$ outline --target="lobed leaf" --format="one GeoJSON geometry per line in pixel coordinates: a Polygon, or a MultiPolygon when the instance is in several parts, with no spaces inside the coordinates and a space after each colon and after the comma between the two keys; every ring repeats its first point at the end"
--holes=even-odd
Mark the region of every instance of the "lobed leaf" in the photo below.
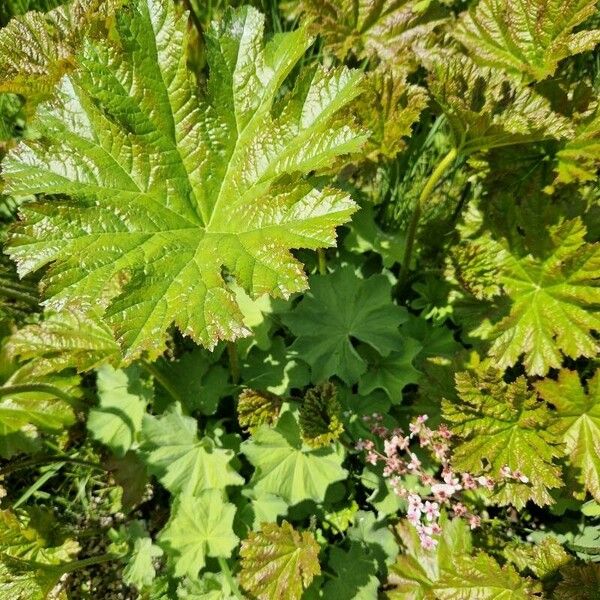
{"type": "Polygon", "coordinates": [[[264,523],[260,532],[250,532],[249,537],[243,541],[240,549],[241,563],[240,582],[243,589],[253,598],[260,600],[299,600],[315,576],[321,573],[318,557],[320,548],[311,532],[299,532],[285,520],[280,526],[275,523],[264,523]]]}
{"type": "Polygon", "coordinates": [[[311,366],[313,382],[317,383],[336,375],[349,384],[354,384],[367,368],[366,363],[353,346],[351,338],[360,340],[377,349],[381,355],[386,356],[403,342],[397,327],[406,319],[405,310],[390,303],[391,286],[385,275],[377,275],[364,280],[359,278],[350,267],[344,267],[331,274],[313,276],[310,280],[311,288],[294,310],[282,317],[285,323],[297,337],[291,348],[311,366]]]}
{"type": "Polygon", "coordinates": [[[186,575],[193,579],[205,565],[207,557],[229,557],[239,541],[232,528],[235,511],[235,506],[223,501],[222,493],[215,489],[202,491],[197,497],[186,494],[178,496],[174,502],[169,520],[159,535],[158,542],[161,547],[174,563],[174,576],[179,577],[186,575]]]}
{"type": "Polygon", "coordinates": [[[430,65],[429,84],[430,92],[445,115],[453,132],[455,146],[466,154],[503,146],[528,143],[550,139],[565,139],[573,136],[573,127],[568,119],[552,111],[549,102],[530,88],[520,85],[500,71],[478,66],[466,56],[455,54],[433,58],[430,65]]]}
{"type": "Polygon", "coordinates": [[[561,370],[557,381],[547,378],[536,383],[536,387],[542,398],[554,406],[557,412],[553,428],[556,433],[565,443],[565,454],[576,473],[577,478],[583,487],[593,495],[596,500],[600,502],[600,370],[587,383],[588,393],[582,385],[576,371],[561,370]]]}
{"type": "Polygon", "coordinates": [[[591,30],[578,27],[597,12],[596,2],[592,0],[530,0],[524,1],[502,0],[480,0],[464,13],[453,33],[468,49],[475,60],[492,67],[499,68],[531,80],[541,80],[554,75],[559,62],[566,58],[594,48],[600,41],[600,30],[591,30]]]}
{"type": "Polygon", "coordinates": [[[502,505],[511,504],[518,508],[522,508],[529,499],[541,506],[554,502],[549,490],[562,486],[561,470],[553,460],[563,454],[560,442],[549,428],[552,416],[548,407],[537,399],[535,393],[528,391],[526,379],[522,377],[510,384],[505,384],[494,371],[480,376],[466,372],[456,374],[456,386],[461,402],[443,401],[443,415],[458,439],[453,451],[452,462],[454,469],[475,474],[487,473],[494,479],[500,478],[501,469],[505,466],[524,475],[528,481],[510,480],[501,483],[492,496],[493,500],[502,505]]]}
{"type": "Polygon", "coordinates": [[[512,302],[509,315],[495,326],[495,340],[489,352],[500,369],[515,364],[523,354],[526,372],[531,375],[545,375],[550,368],[561,366],[563,357],[595,356],[600,348],[592,332],[600,329],[600,320],[595,309],[600,305],[600,245],[585,242],[586,228],[579,217],[548,227],[551,246],[541,257],[508,255],[503,263],[499,279],[512,302]]]}
{"type": "Polygon", "coordinates": [[[290,505],[294,505],[305,500],[312,500],[316,502],[322,502],[330,485],[347,477],[347,471],[341,467],[344,457],[344,452],[339,446],[314,449],[303,444],[299,425],[295,416],[289,411],[285,411],[274,429],[263,424],[251,438],[242,444],[242,451],[256,469],[252,482],[257,494],[269,493],[280,496],[290,505]]]}
{"type": "Polygon", "coordinates": [[[4,161],[5,189],[10,194],[62,195],[59,199],[24,206],[22,223],[12,234],[9,251],[23,274],[51,264],[45,278],[49,306],[58,307],[71,298],[97,298],[117,280],[127,280],[120,295],[110,304],[106,317],[129,361],[146,351],[154,358],[165,349],[166,331],[174,322],[184,334],[211,348],[220,339],[233,339],[248,333],[236,301],[223,276],[225,269],[250,293],[287,296],[306,287],[306,275],[288,249],[301,247],[314,249],[335,244],[335,227],[347,221],[356,207],[346,194],[330,188],[317,189],[308,175],[333,167],[339,156],[359,150],[366,136],[338,114],[360,93],[360,74],[343,68],[303,70],[293,90],[279,98],[281,86],[312,42],[305,28],[280,35],[263,44],[264,17],[250,6],[229,13],[205,35],[210,76],[204,101],[198,101],[186,64],[186,21],[170,0],[135,0],[116,16],[116,24],[105,41],[87,40],[77,59],[77,68],[62,79],[56,100],[39,108],[35,122],[42,137],[20,144],[4,161]]]}
{"type": "Polygon", "coordinates": [[[221,490],[230,485],[242,485],[245,481],[233,468],[230,463],[234,456],[231,450],[216,447],[212,439],[205,437],[199,439],[197,435],[197,419],[183,415],[179,404],[174,404],[171,410],[159,417],[145,415],[142,424],[140,449],[151,474],[155,475],[172,494],[198,494],[209,489],[221,490]]]}

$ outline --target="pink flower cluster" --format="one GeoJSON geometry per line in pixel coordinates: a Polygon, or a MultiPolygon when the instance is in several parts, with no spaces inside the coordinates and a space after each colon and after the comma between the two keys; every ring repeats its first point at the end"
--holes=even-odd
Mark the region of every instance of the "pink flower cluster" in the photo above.
{"type": "MultiPolygon", "coordinates": [[[[407,435],[400,429],[391,430],[383,425],[383,417],[376,413],[364,418],[372,434],[379,439],[377,444],[371,439],[361,439],[356,445],[356,449],[365,453],[366,461],[373,465],[383,464],[383,475],[390,480],[391,486],[397,495],[406,499],[408,504],[407,519],[417,530],[422,546],[426,549],[434,549],[438,542],[434,536],[441,534],[441,527],[439,523],[440,511],[442,507],[455,517],[467,519],[472,530],[479,527],[482,519],[469,511],[457,496],[462,491],[480,489],[494,490],[496,483],[492,478],[485,475],[475,476],[468,473],[455,473],[450,464],[450,447],[449,443],[452,433],[444,424],[434,430],[425,425],[428,419],[427,415],[418,416],[409,426],[409,431],[407,435]],[[436,476],[426,473],[418,457],[410,448],[412,443],[417,443],[439,461],[441,468],[436,476]],[[407,490],[402,481],[405,475],[416,475],[423,486],[430,491],[426,495],[407,490]],[[381,451],[381,441],[383,441],[383,451],[381,451]]],[[[512,470],[507,465],[499,472],[499,480],[516,480],[524,483],[528,483],[528,478],[518,470],[512,470]]]]}

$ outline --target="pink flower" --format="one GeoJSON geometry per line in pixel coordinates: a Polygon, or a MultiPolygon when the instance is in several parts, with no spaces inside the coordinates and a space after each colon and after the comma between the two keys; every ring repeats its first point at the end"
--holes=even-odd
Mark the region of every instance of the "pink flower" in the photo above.
{"type": "Polygon", "coordinates": [[[407,518],[411,524],[415,526],[419,523],[420,523],[421,515],[421,511],[419,507],[413,507],[415,506],[409,508],[407,512],[407,518]]]}
{"type": "Polygon", "coordinates": [[[441,437],[445,439],[449,439],[453,436],[451,432],[445,424],[441,424],[438,429],[438,433],[441,437]]]}
{"type": "Polygon", "coordinates": [[[409,507],[419,507],[419,510],[422,505],[422,500],[421,498],[418,494],[412,493],[408,495],[408,503],[409,507]]]}
{"type": "Polygon", "coordinates": [[[369,464],[374,465],[376,465],[378,461],[378,457],[377,453],[373,451],[369,451],[366,456],[366,460],[369,464]]]}
{"type": "Polygon", "coordinates": [[[424,472],[420,474],[420,479],[421,483],[425,486],[430,486],[434,483],[435,479],[430,475],[424,472]]]}
{"type": "Polygon", "coordinates": [[[442,533],[442,529],[440,525],[436,522],[437,523],[432,523],[431,527],[432,533],[438,535],[442,533]]]}
{"type": "Polygon", "coordinates": [[[462,485],[465,490],[475,489],[477,487],[477,483],[472,475],[468,473],[462,473],[461,476],[462,481],[462,485]]]}
{"type": "Polygon", "coordinates": [[[469,525],[471,529],[475,529],[479,527],[481,523],[481,519],[480,517],[475,515],[471,515],[469,519],[469,525]]]}
{"type": "Polygon", "coordinates": [[[490,490],[493,490],[494,486],[494,480],[489,477],[483,476],[479,476],[476,480],[479,485],[483,487],[485,487],[490,490]]]}
{"type": "Polygon", "coordinates": [[[520,471],[516,469],[513,473],[513,477],[523,483],[527,483],[529,482],[529,478],[520,471]]]}
{"type": "Polygon", "coordinates": [[[500,475],[503,477],[510,478],[513,476],[511,468],[507,465],[504,465],[500,470],[500,475]]]}
{"type": "Polygon", "coordinates": [[[411,460],[407,465],[407,469],[410,471],[416,471],[420,468],[421,464],[421,462],[418,458],[414,453],[409,453],[411,460]]]}
{"type": "Polygon", "coordinates": [[[455,516],[460,517],[466,515],[467,511],[466,507],[463,504],[459,502],[452,507],[454,512],[455,516]]]}
{"type": "Polygon", "coordinates": [[[440,514],[439,508],[439,504],[436,502],[425,501],[424,506],[424,512],[428,521],[431,522],[435,520],[440,514]]]}
{"type": "Polygon", "coordinates": [[[448,500],[452,495],[461,489],[460,485],[458,486],[450,484],[443,483],[439,483],[431,486],[431,491],[435,498],[439,502],[444,502],[448,500]]]}
{"type": "Polygon", "coordinates": [[[409,428],[411,435],[410,437],[414,437],[416,435],[421,431],[423,424],[427,421],[428,417],[427,415],[419,415],[414,421],[409,424],[409,428]]]}

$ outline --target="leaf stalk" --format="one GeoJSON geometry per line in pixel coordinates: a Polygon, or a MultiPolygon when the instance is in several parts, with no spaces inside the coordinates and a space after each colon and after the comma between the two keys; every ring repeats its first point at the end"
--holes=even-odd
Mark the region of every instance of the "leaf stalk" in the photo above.
{"type": "Polygon", "coordinates": [[[435,188],[451,165],[452,165],[458,156],[458,150],[454,146],[439,163],[431,174],[422,190],[412,215],[407,234],[406,244],[404,252],[398,284],[399,289],[403,289],[407,281],[410,268],[418,224],[424,207],[435,188]]]}

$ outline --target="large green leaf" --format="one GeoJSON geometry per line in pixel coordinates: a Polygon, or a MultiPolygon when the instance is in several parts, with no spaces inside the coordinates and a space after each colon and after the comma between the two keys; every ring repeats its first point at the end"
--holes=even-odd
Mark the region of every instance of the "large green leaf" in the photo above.
{"type": "Polygon", "coordinates": [[[491,498],[500,504],[512,504],[520,509],[529,499],[541,506],[554,502],[549,490],[562,486],[561,470],[553,460],[562,455],[560,440],[549,428],[552,415],[547,405],[537,399],[535,393],[528,390],[524,376],[509,384],[505,384],[494,370],[481,375],[465,372],[456,375],[456,386],[462,402],[443,401],[443,413],[457,439],[452,458],[453,469],[476,474],[488,472],[493,479],[500,479],[501,469],[505,466],[524,475],[528,481],[513,479],[500,483],[491,498]]]}
{"type": "Polygon", "coordinates": [[[313,449],[302,442],[300,427],[295,417],[290,411],[286,411],[280,418],[276,428],[271,428],[265,425],[259,427],[251,438],[242,444],[242,451],[256,469],[253,479],[255,491],[259,494],[268,493],[278,495],[291,505],[310,499],[316,502],[322,502],[330,485],[347,477],[347,471],[341,467],[344,457],[344,451],[338,446],[313,449]]]}
{"type": "Polygon", "coordinates": [[[595,356],[600,348],[592,332],[600,329],[600,319],[596,310],[600,303],[600,245],[586,243],[585,238],[587,231],[581,220],[578,218],[549,227],[550,249],[541,257],[509,255],[503,261],[499,279],[512,302],[509,315],[495,326],[496,338],[489,352],[499,368],[511,366],[523,355],[526,371],[532,375],[545,375],[550,368],[561,366],[563,355],[573,358],[581,356],[595,356]]]}
{"type": "Polygon", "coordinates": [[[496,70],[478,66],[465,56],[456,54],[442,54],[431,61],[429,79],[430,91],[448,120],[454,136],[454,143],[464,154],[514,144],[520,144],[555,138],[561,139],[573,136],[573,127],[566,118],[552,111],[548,101],[528,87],[518,85],[515,81],[496,70]]]}
{"type": "Polygon", "coordinates": [[[159,535],[159,544],[174,563],[174,573],[176,577],[187,575],[193,579],[200,569],[204,568],[207,556],[228,558],[239,541],[232,528],[235,511],[235,506],[223,501],[223,494],[217,490],[206,490],[198,496],[182,495],[175,500],[168,523],[159,535]]]}
{"type": "Polygon", "coordinates": [[[570,56],[592,49],[600,40],[600,30],[580,29],[574,33],[574,29],[597,12],[596,0],[529,0],[525,1],[503,0],[480,0],[463,15],[454,33],[467,48],[475,59],[487,65],[503,69],[520,76],[535,80],[541,80],[553,75],[560,61],[570,56]]]}
{"type": "Polygon", "coordinates": [[[265,523],[260,532],[251,532],[248,538],[242,542],[240,553],[241,563],[240,582],[245,591],[258,600],[300,600],[303,591],[321,571],[318,559],[319,547],[312,533],[297,531],[285,520],[280,527],[275,523],[265,523]]]}
{"type": "Polygon", "coordinates": [[[141,436],[141,448],[150,473],[156,476],[172,494],[188,493],[197,494],[207,489],[222,489],[230,485],[240,485],[245,482],[230,464],[233,457],[233,451],[216,447],[214,442],[208,437],[199,439],[197,435],[197,421],[193,418],[182,415],[180,406],[176,404],[170,411],[159,417],[144,415],[141,436]]]}
{"type": "Polygon", "coordinates": [[[544,399],[557,409],[557,421],[554,427],[555,431],[565,441],[565,452],[570,464],[575,470],[580,483],[600,502],[600,370],[587,383],[588,393],[583,387],[576,371],[562,370],[556,381],[547,378],[537,383],[536,388],[544,399]]]}
{"type": "Polygon", "coordinates": [[[24,223],[13,233],[10,252],[23,274],[52,264],[45,280],[50,307],[75,297],[96,297],[118,280],[125,286],[105,315],[129,360],[145,351],[156,357],[165,347],[166,331],[174,321],[183,333],[211,348],[220,339],[234,339],[248,332],[233,294],[222,277],[225,269],[250,293],[287,296],[306,287],[306,275],[289,248],[317,248],[335,244],[335,226],[346,222],[356,207],[346,194],[330,188],[316,188],[306,175],[332,168],[340,155],[358,150],[367,137],[338,115],[360,92],[360,74],[343,69],[302,71],[293,90],[280,98],[281,86],[312,41],[305,28],[276,36],[266,45],[262,44],[264,17],[250,6],[229,13],[206,33],[207,55],[211,74],[205,99],[199,103],[186,63],[186,21],[169,0],[135,0],[119,15],[107,41],[87,43],[78,58],[78,68],[63,79],[56,102],[40,107],[35,124],[42,136],[11,151],[3,163],[7,192],[14,194],[61,194],[68,199],[29,204],[23,210],[24,223]]]}
{"type": "Polygon", "coordinates": [[[2,541],[0,552],[0,597],[12,600],[47,600],[49,592],[55,587],[64,571],[61,570],[61,565],[72,561],[76,556],[80,548],[78,543],[72,539],[66,539],[56,532],[57,524],[50,513],[37,509],[32,509],[18,517],[15,513],[9,510],[0,511],[0,537],[2,541]]]}
{"type": "Polygon", "coordinates": [[[409,337],[404,337],[399,351],[393,352],[386,357],[381,356],[371,348],[365,347],[359,348],[361,354],[367,361],[369,365],[367,372],[360,377],[359,384],[359,394],[369,396],[375,389],[383,389],[394,404],[400,404],[402,400],[402,390],[406,385],[418,383],[421,374],[413,365],[413,361],[423,348],[420,343],[409,337]]]}
{"type": "Polygon", "coordinates": [[[294,310],[284,316],[284,321],[298,338],[291,347],[310,365],[314,382],[320,382],[335,374],[349,384],[354,384],[367,368],[366,363],[353,346],[352,340],[357,339],[369,344],[384,356],[402,345],[402,338],[397,327],[407,318],[405,311],[391,303],[391,285],[385,276],[377,275],[365,280],[358,277],[350,267],[344,267],[331,274],[314,276],[310,278],[311,289],[294,310]]]}

